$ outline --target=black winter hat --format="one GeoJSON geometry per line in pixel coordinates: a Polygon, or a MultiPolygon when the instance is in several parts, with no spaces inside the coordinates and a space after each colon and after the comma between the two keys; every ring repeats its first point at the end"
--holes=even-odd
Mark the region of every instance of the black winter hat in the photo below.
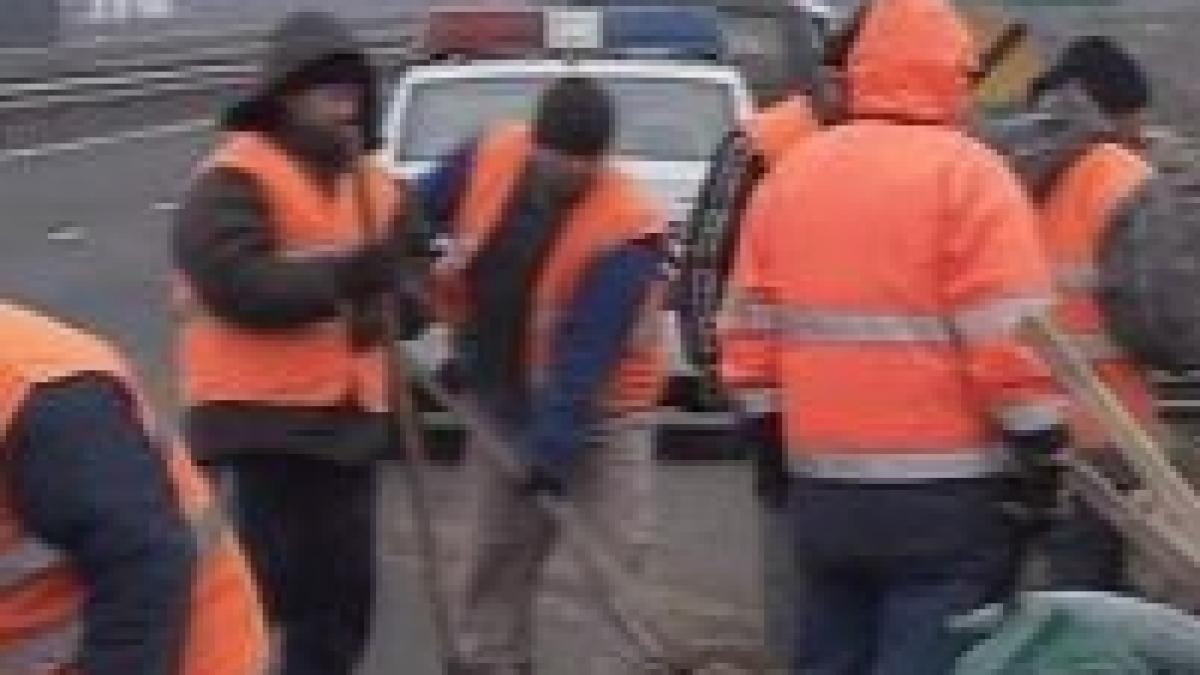
{"type": "Polygon", "coordinates": [[[268,38],[268,50],[260,69],[258,85],[250,95],[227,109],[223,122],[224,129],[270,132],[277,127],[280,111],[280,96],[310,86],[333,83],[355,83],[363,86],[363,135],[369,151],[378,149],[381,143],[382,107],[376,70],[367,54],[346,26],[329,13],[305,11],[290,14],[268,38]]]}
{"type": "Polygon", "coordinates": [[[533,128],[534,141],[537,145],[580,157],[597,157],[607,152],[612,143],[616,127],[615,112],[611,98],[605,90],[591,78],[572,76],[558,79],[543,92],[538,103],[533,128]]]}
{"type": "Polygon", "coordinates": [[[1102,111],[1111,116],[1135,112],[1148,108],[1151,102],[1151,87],[1148,76],[1134,57],[1109,38],[1100,36],[1086,36],[1074,40],[1062,53],[1056,65],[1031,85],[1030,98],[1035,101],[1046,93],[1070,84],[1076,84],[1084,90],[1102,111]]]}

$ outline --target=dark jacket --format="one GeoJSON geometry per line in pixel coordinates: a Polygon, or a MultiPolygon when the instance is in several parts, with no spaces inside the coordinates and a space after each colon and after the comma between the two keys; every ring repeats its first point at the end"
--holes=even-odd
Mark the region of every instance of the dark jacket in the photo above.
{"type": "MultiPolygon", "coordinates": [[[[287,260],[277,255],[265,199],[252,177],[230,169],[205,172],[193,183],[177,216],[174,241],[175,263],[210,313],[245,329],[259,331],[287,331],[336,317],[346,305],[355,307],[354,332],[373,342],[383,338],[384,297],[376,290],[362,297],[357,285],[345,282],[356,262],[348,256],[287,260]]],[[[326,408],[301,408],[241,402],[199,405],[187,410],[186,427],[193,452],[202,460],[213,460],[230,455],[294,453],[347,460],[371,458],[389,450],[385,415],[364,412],[350,405],[326,408]]],[[[362,130],[368,149],[378,148],[381,119],[376,73],[367,56],[344,27],[325,13],[303,12],[290,16],[273,36],[258,88],[227,111],[222,127],[227,131],[251,131],[268,135],[318,176],[322,170],[290,141],[282,126],[280,94],[332,63],[362,79],[364,86],[362,130]]]]}
{"type": "Polygon", "coordinates": [[[1106,140],[1113,135],[1111,122],[1083,90],[1072,85],[1046,92],[1035,102],[1017,113],[988,120],[980,134],[986,142],[1007,158],[1036,201],[1042,201],[1053,188],[1059,177],[1098,142],[1106,140]]]}
{"type": "Polygon", "coordinates": [[[190,527],[179,510],[160,451],[139,422],[135,404],[121,385],[104,377],[86,375],[70,381],[38,388],[22,408],[7,439],[13,461],[7,476],[17,497],[16,507],[29,531],[71,559],[90,592],[82,613],[84,629],[78,666],[85,675],[174,675],[179,672],[180,650],[187,628],[190,595],[197,554],[190,527]]]}

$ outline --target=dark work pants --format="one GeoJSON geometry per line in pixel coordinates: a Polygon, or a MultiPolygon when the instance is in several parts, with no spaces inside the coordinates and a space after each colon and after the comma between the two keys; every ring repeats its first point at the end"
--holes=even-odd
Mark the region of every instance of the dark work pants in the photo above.
{"type": "Polygon", "coordinates": [[[361,660],[370,635],[374,593],[376,476],[374,467],[289,456],[254,456],[222,460],[219,471],[232,477],[233,497],[232,514],[262,591],[270,620],[281,633],[282,675],[350,675],[361,660]]]}
{"type": "Polygon", "coordinates": [[[998,506],[999,488],[991,480],[943,481],[897,485],[858,484],[798,478],[791,489],[788,506],[793,520],[797,562],[795,601],[796,631],[792,672],[801,675],[938,675],[948,672],[966,643],[949,629],[951,619],[1003,598],[1011,589],[1016,554],[1012,531],[998,506]]]}
{"type": "Polygon", "coordinates": [[[1080,498],[1074,497],[1070,514],[1054,523],[1043,539],[1042,546],[1048,565],[1047,587],[1051,590],[1077,590],[1127,593],[1131,590],[1125,572],[1125,544],[1120,534],[1091,507],[1080,498]]]}

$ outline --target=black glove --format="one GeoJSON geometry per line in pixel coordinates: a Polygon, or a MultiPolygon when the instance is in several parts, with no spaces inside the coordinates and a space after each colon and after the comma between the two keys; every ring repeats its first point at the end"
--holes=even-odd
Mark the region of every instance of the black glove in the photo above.
{"type": "Polygon", "coordinates": [[[565,493],[564,481],[558,472],[542,466],[534,465],[529,467],[525,475],[518,485],[518,492],[523,495],[531,496],[536,495],[549,495],[561,498],[565,493]]]}
{"type": "Polygon", "coordinates": [[[453,357],[440,365],[435,375],[435,380],[449,392],[453,394],[459,394],[467,390],[471,384],[467,371],[459,358],[453,357]]]}
{"type": "Polygon", "coordinates": [[[379,242],[372,242],[337,262],[335,273],[340,295],[352,301],[362,301],[391,291],[400,260],[395,244],[390,238],[379,242]]]}
{"type": "Polygon", "coordinates": [[[768,506],[779,508],[785,505],[790,481],[786,460],[786,454],[782,426],[782,417],[778,412],[743,417],[739,423],[737,431],[739,441],[748,448],[753,462],[754,474],[754,487],[756,495],[768,506]]]}
{"type": "Polygon", "coordinates": [[[1011,498],[1026,511],[1027,517],[1034,521],[1048,521],[1061,509],[1065,466],[1063,461],[1070,439],[1066,428],[1062,425],[1034,431],[1005,432],[1005,440],[1015,457],[1017,469],[1012,478],[1011,498]]]}
{"type": "Polygon", "coordinates": [[[350,329],[350,341],[353,349],[357,351],[366,351],[383,345],[387,338],[390,327],[384,296],[378,295],[352,302],[351,313],[349,317],[350,329]]]}
{"type": "Polygon", "coordinates": [[[421,302],[408,295],[402,295],[394,300],[393,305],[396,316],[396,338],[402,340],[416,340],[434,323],[434,319],[421,302]]]}

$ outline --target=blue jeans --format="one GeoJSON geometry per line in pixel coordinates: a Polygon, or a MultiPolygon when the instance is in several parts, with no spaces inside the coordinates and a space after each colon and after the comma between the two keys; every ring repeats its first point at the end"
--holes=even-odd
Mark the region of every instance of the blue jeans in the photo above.
{"type": "Polygon", "coordinates": [[[788,502],[794,528],[797,568],[795,597],[796,635],[792,672],[801,675],[936,675],[949,672],[966,643],[949,629],[950,619],[1001,599],[1012,590],[1016,546],[1011,529],[999,508],[1000,486],[991,480],[943,481],[897,485],[870,485],[800,478],[793,485],[788,502]]]}

